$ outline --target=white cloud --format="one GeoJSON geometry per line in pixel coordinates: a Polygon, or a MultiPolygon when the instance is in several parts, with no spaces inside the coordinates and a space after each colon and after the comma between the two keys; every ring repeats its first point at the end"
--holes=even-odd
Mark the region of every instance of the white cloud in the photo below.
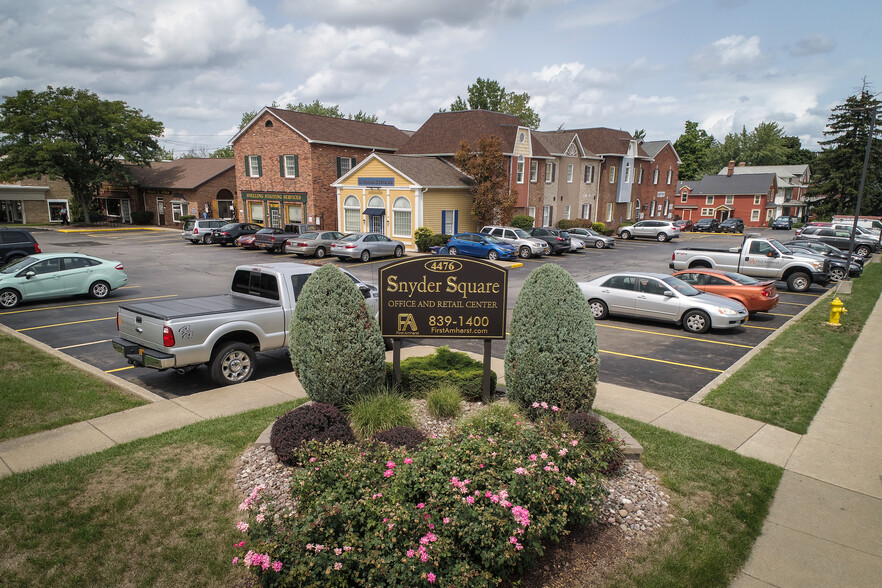
{"type": "Polygon", "coordinates": [[[749,69],[754,67],[760,62],[762,55],[760,48],[760,38],[756,36],[747,37],[740,35],[732,35],[720,39],[710,45],[703,48],[688,61],[699,72],[708,73],[713,72],[720,73],[735,72],[749,69]]]}
{"type": "MultiPolygon", "coordinates": [[[[601,0],[589,3],[581,2],[567,6],[572,11],[560,25],[564,28],[597,28],[623,24],[633,22],[664,9],[681,0],[619,0],[615,2],[601,0]]],[[[622,42],[628,42],[632,40],[625,37],[622,42]]]]}
{"type": "Polygon", "coordinates": [[[834,41],[826,35],[821,34],[804,37],[797,42],[790,50],[791,56],[800,57],[817,54],[832,52],[836,45],[834,41]]]}

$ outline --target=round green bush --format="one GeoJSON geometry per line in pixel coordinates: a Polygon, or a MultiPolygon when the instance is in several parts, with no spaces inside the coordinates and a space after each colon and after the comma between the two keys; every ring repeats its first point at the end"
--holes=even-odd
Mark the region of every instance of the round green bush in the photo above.
{"type": "Polygon", "coordinates": [[[531,415],[536,417],[537,412],[532,404],[545,402],[566,412],[589,411],[595,399],[599,362],[595,324],[588,303],[570,274],[556,264],[546,264],[530,273],[518,297],[513,311],[505,360],[505,376],[508,397],[531,415]]]}
{"type": "Polygon", "coordinates": [[[430,246],[429,240],[435,233],[429,228],[421,225],[414,233],[414,240],[419,252],[426,252],[430,246]]]}
{"type": "Polygon", "coordinates": [[[332,405],[321,403],[309,403],[290,411],[276,420],[271,430],[270,445],[279,460],[287,465],[296,465],[301,448],[309,441],[351,443],[355,442],[355,436],[344,414],[332,405]]]}
{"type": "Polygon", "coordinates": [[[515,215],[512,219],[511,226],[525,230],[533,228],[535,220],[534,217],[527,215],[515,215]]]}
{"type": "Polygon", "coordinates": [[[329,403],[341,408],[357,396],[374,390],[383,383],[385,367],[385,349],[383,339],[373,311],[367,307],[364,297],[350,278],[334,265],[324,265],[311,275],[305,284],[297,301],[291,320],[289,334],[289,349],[293,369],[309,398],[317,402],[329,403]]]}
{"type": "MultiPolygon", "coordinates": [[[[464,352],[452,351],[446,345],[436,349],[433,355],[408,358],[400,363],[401,381],[398,388],[399,393],[410,398],[423,398],[427,392],[439,384],[448,383],[458,388],[465,399],[471,401],[481,400],[483,391],[483,364],[479,361],[474,360],[464,352]]],[[[491,369],[491,390],[496,390],[497,376],[491,369]]],[[[393,385],[391,363],[387,370],[389,385],[393,385]]]]}

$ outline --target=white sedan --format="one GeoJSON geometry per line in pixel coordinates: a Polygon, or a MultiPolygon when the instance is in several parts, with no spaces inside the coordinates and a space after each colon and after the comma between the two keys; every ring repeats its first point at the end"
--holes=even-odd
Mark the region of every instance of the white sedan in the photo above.
{"type": "Polygon", "coordinates": [[[681,325],[686,330],[693,333],[704,333],[711,329],[727,329],[742,325],[748,319],[748,311],[741,303],[718,295],[705,293],[679,279],[666,274],[627,272],[621,272],[606,275],[591,281],[578,283],[580,289],[589,302],[595,320],[606,319],[610,314],[670,322],[681,325]]]}

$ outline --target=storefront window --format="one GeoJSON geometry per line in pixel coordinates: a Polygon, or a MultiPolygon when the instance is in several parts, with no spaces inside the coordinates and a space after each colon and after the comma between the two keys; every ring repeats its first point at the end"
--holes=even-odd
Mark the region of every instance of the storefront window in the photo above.
{"type": "Polygon", "coordinates": [[[172,220],[176,223],[181,222],[179,218],[187,213],[186,203],[182,202],[172,202],[172,220]]]}
{"type": "Polygon", "coordinates": [[[250,217],[252,222],[262,224],[264,223],[264,210],[263,203],[250,203],[250,217]]]}
{"type": "Polygon", "coordinates": [[[359,232],[361,229],[361,211],[357,197],[350,195],[344,201],[344,216],[343,231],[348,233],[355,232],[359,232]]]}
{"type": "Polygon", "coordinates": [[[218,216],[222,219],[231,219],[235,217],[234,201],[230,200],[218,200],[217,203],[218,216]]]}
{"type": "Polygon", "coordinates": [[[69,211],[68,200],[51,200],[47,200],[49,215],[49,221],[60,223],[64,220],[61,216],[61,211],[66,210],[69,218],[70,211],[69,211]]]}
{"type": "Polygon", "coordinates": [[[404,197],[398,197],[393,204],[393,235],[396,236],[409,238],[412,236],[411,205],[408,199],[404,197]]]}
{"type": "Polygon", "coordinates": [[[303,209],[302,205],[296,204],[288,204],[287,207],[287,214],[288,222],[293,223],[303,223],[303,209]]]}

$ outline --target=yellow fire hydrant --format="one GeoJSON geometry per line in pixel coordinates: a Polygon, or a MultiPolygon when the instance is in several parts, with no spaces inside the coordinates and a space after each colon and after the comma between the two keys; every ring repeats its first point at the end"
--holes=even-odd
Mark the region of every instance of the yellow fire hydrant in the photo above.
{"type": "Polygon", "coordinates": [[[840,322],[840,318],[842,314],[847,312],[847,309],[844,308],[844,304],[838,297],[831,301],[831,307],[829,321],[827,324],[831,326],[841,326],[840,322]]]}

